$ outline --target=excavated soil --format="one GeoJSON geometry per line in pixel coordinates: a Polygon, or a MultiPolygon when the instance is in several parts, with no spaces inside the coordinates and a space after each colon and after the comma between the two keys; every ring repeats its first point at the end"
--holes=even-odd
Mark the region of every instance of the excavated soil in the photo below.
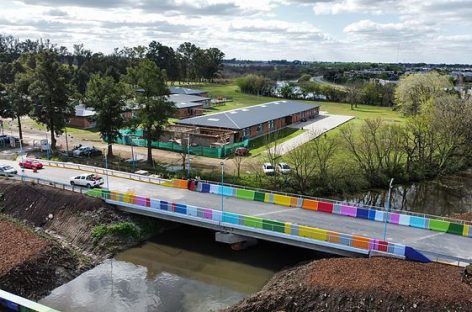
{"type": "Polygon", "coordinates": [[[226,310],[227,312],[302,311],[310,312],[315,311],[472,311],[472,288],[470,284],[470,279],[463,279],[462,268],[434,263],[430,264],[423,264],[387,258],[354,259],[342,258],[320,260],[279,273],[259,292],[226,310]]]}
{"type": "Polygon", "coordinates": [[[0,178],[0,259],[0,288],[30,299],[36,300],[46,295],[53,289],[65,283],[109,257],[118,252],[137,245],[143,240],[172,226],[162,221],[148,219],[123,213],[103,202],[102,200],[67,191],[58,190],[51,187],[19,182],[0,178]],[[96,225],[126,221],[147,226],[146,234],[139,238],[120,235],[107,235],[96,242],[91,234],[96,225]]]}

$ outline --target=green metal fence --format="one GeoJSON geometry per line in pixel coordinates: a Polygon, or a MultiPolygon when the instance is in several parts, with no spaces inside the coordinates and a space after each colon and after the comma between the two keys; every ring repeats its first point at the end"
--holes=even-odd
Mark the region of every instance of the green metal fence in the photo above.
{"type": "MultiPolygon", "coordinates": [[[[189,154],[215,158],[223,158],[234,153],[234,150],[239,147],[247,147],[249,143],[248,139],[238,143],[229,144],[219,147],[189,146],[189,154]]],[[[119,144],[147,147],[147,140],[143,139],[143,129],[137,129],[135,130],[128,129],[119,131],[123,136],[115,142],[119,144]]],[[[154,148],[172,151],[180,153],[188,151],[186,147],[174,142],[153,141],[150,145],[154,148]]]]}

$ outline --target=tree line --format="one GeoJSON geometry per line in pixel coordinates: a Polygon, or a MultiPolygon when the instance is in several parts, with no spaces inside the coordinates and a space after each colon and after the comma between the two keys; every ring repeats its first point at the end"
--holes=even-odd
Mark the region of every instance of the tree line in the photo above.
{"type": "Polygon", "coordinates": [[[96,113],[94,117],[102,138],[108,143],[108,156],[112,156],[112,144],[120,135],[119,130],[125,126],[134,128],[142,126],[148,149],[148,162],[152,163],[152,141],[158,140],[169,117],[173,115],[175,107],[166,99],[169,92],[167,81],[198,81],[214,79],[220,72],[224,53],[216,48],[202,49],[188,42],[179,46],[177,50],[154,41],[147,47],[140,46],[132,48],[115,49],[114,53],[107,55],[84,49],[83,45],[75,45],[73,54],[64,47],[58,47],[47,41],[21,41],[11,36],[0,36],[0,117],[17,119],[20,139],[23,142],[21,116],[27,116],[44,125],[50,133],[50,147],[56,150],[56,136],[62,133],[70,118],[75,115],[75,105],[80,101],[95,109],[96,113]],[[134,118],[130,119],[125,118],[123,112],[134,110],[134,118]]]}
{"type": "Polygon", "coordinates": [[[390,107],[394,105],[394,93],[395,87],[392,83],[383,85],[375,81],[369,82],[358,82],[339,87],[310,80],[311,76],[307,74],[302,75],[296,82],[291,81],[278,88],[276,82],[261,75],[249,74],[236,79],[236,83],[242,92],[255,95],[280,97],[290,99],[321,100],[348,103],[353,107],[362,104],[390,107]]]}

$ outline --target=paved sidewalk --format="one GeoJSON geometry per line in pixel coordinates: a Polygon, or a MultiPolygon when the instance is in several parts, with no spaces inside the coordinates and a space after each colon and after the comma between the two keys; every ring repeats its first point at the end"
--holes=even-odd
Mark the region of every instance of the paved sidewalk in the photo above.
{"type": "Polygon", "coordinates": [[[274,154],[283,155],[289,152],[297,147],[306,143],[312,140],[320,135],[345,123],[354,118],[354,116],[338,115],[329,115],[323,112],[316,118],[306,122],[294,124],[288,127],[301,129],[302,128],[307,131],[297,136],[278,145],[274,154]]]}

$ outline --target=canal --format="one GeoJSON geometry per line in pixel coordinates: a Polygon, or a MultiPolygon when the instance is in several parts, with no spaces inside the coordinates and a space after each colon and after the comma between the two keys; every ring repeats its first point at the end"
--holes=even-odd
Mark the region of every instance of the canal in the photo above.
{"type": "Polygon", "coordinates": [[[40,303],[62,311],[170,311],[194,312],[201,311],[217,311],[233,304],[250,294],[259,291],[274,274],[286,267],[295,265],[301,262],[320,258],[326,256],[312,251],[265,242],[243,251],[234,251],[227,245],[214,242],[214,232],[208,230],[186,226],[181,226],[176,229],[170,230],[152,239],[139,247],[130,249],[84,273],[70,282],[56,289],[40,303]]]}

